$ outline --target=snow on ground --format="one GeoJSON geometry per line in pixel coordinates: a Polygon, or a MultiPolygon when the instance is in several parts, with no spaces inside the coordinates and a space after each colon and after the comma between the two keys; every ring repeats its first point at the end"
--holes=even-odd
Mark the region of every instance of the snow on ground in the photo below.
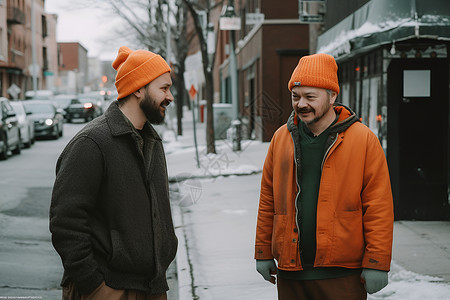
{"type": "Polygon", "coordinates": [[[423,299],[432,300],[446,300],[450,299],[450,285],[442,282],[441,279],[434,277],[421,275],[404,269],[393,261],[391,264],[391,270],[389,274],[389,285],[374,295],[369,295],[368,300],[376,300],[380,299],[393,300],[425,300],[423,299]]]}

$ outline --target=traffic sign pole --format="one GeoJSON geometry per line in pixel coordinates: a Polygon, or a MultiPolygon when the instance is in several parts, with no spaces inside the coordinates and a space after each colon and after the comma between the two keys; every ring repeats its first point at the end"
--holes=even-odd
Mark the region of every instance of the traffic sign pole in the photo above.
{"type": "Polygon", "coordinates": [[[192,107],[193,125],[194,137],[194,141],[196,156],[197,167],[200,168],[200,166],[198,150],[197,138],[196,129],[195,108],[196,109],[195,103],[196,101],[195,100],[197,95],[197,91],[194,86],[192,83],[189,93],[190,97],[193,103],[192,107]]]}

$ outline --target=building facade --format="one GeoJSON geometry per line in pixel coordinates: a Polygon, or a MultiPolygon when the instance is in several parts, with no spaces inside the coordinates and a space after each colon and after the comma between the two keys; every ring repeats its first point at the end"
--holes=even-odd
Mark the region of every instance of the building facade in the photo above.
{"type": "MultiPolygon", "coordinates": [[[[212,65],[214,86],[215,124],[215,136],[222,138],[227,135],[216,131],[217,127],[227,130],[227,126],[216,126],[218,122],[222,122],[218,117],[221,111],[230,106],[237,105],[237,116],[241,121],[242,137],[246,139],[255,139],[267,142],[278,128],[285,123],[292,110],[289,91],[287,85],[289,79],[301,56],[310,54],[310,42],[315,36],[310,24],[300,21],[299,16],[299,1],[283,0],[278,1],[262,0],[245,0],[223,1],[206,0],[199,2],[199,7],[209,7],[208,14],[199,11],[209,54],[213,58],[212,65]],[[228,4],[233,3],[233,8],[240,21],[240,29],[231,34],[230,30],[220,30],[220,20],[228,4]],[[237,72],[237,104],[233,102],[233,93],[232,84],[233,72],[237,72]],[[236,60],[236,67],[230,64],[233,44],[236,60]]],[[[203,75],[200,47],[197,37],[193,37],[190,43],[188,56],[185,64],[186,68],[185,79],[188,91],[192,81],[197,84],[198,99],[204,99],[205,79],[203,75]]],[[[195,33],[191,17],[187,22],[188,41],[195,33]]]]}
{"type": "Polygon", "coordinates": [[[74,94],[83,93],[88,80],[89,69],[88,54],[88,50],[79,43],[77,42],[60,42],[58,45],[59,73],[59,84],[57,88],[57,92],[60,93],[74,94]]]}
{"type": "Polygon", "coordinates": [[[325,30],[318,38],[317,51],[333,55],[338,62],[341,91],[338,100],[354,109],[364,123],[378,135],[387,156],[390,171],[395,204],[395,215],[397,219],[438,220],[450,220],[449,114],[449,87],[450,7],[447,0],[400,0],[396,1],[382,0],[363,1],[357,0],[343,2],[338,0],[328,0],[325,18],[325,30]]]}
{"type": "Polygon", "coordinates": [[[57,81],[58,71],[56,36],[56,26],[57,20],[56,15],[46,14],[44,10],[45,0],[34,1],[30,0],[7,0],[0,3],[0,96],[11,98],[23,98],[26,91],[36,89],[54,89],[57,81]]]}
{"type": "MultiPolygon", "coordinates": [[[[243,138],[249,138],[268,142],[278,128],[286,122],[292,110],[290,95],[287,84],[291,75],[301,56],[309,54],[310,42],[309,25],[301,22],[298,13],[298,2],[286,0],[275,1],[263,0],[235,1],[235,9],[241,20],[241,29],[235,32],[235,49],[237,64],[239,116],[242,123],[242,132],[243,138]]],[[[230,60],[230,32],[219,30],[216,54],[216,65],[215,87],[220,93],[220,103],[230,103],[232,90],[230,60]]]]}

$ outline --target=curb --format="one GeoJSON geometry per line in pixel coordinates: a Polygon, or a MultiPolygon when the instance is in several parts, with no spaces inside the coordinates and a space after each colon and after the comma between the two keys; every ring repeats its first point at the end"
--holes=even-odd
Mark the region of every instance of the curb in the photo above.
{"type": "Polygon", "coordinates": [[[253,171],[245,173],[229,173],[213,175],[201,175],[189,174],[189,176],[169,176],[168,179],[169,183],[177,183],[185,181],[191,179],[212,179],[221,177],[240,176],[248,176],[262,173],[262,170],[255,170],[257,171],[253,171]]]}
{"type": "Polygon", "coordinates": [[[189,263],[189,260],[187,252],[187,242],[185,237],[184,226],[182,218],[182,214],[181,209],[179,205],[173,205],[172,208],[173,214],[173,218],[175,230],[178,240],[178,246],[176,258],[178,286],[178,298],[185,300],[189,299],[193,299],[191,267],[189,263]]]}

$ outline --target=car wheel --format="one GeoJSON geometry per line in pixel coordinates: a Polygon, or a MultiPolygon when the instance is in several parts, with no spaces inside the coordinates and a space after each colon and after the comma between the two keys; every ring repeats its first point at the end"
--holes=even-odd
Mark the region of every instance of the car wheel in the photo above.
{"type": "Polygon", "coordinates": [[[63,135],[63,125],[61,125],[61,128],[59,132],[59,137],[62,137],[63,135]]]}
{"type": "Polygon", "coordinates": [[[58,127],[54,127],[54,131],[52,136],[55,140],[59,138],[59,131],[58,127]]]}
{"type": "Polygon", "coordinates": [[[3,144],[0,155],[0,160],[6,160],[8,157],[8,148],[6,136],[3,134],[2,138],[3,138],[2,140],[4,141],[3,144]]]}
{"type": "Polygon", "coordinates": [[[31,134],[32,133],[28,132],[28,141],[24,143],[24,148],[30,148],[32,143],[31,134]]]}
{"type": "Polygon", "coordinates": [[[12,150],[12,153],[16,155],[20,154],[21,152],[21,143],[19,142],[16,146],[16,148],[12,150]]]}

